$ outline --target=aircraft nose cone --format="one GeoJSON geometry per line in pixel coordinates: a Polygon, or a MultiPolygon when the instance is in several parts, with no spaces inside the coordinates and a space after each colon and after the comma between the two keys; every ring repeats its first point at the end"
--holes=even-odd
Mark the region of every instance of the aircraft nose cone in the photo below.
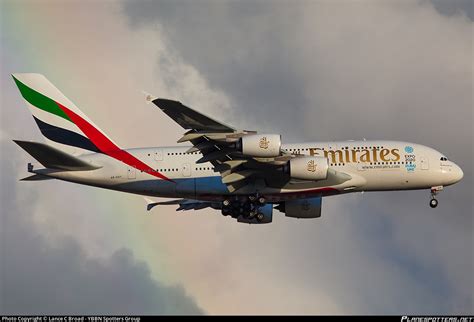
{"type": "Polygon", "coordinates": [[[458,182],[463,178],[464,174],[462,170],[459,166],[452,162],[450,162],[450,166],[443,170],[442,171],[444,174],[444,178],[443,182],[445,186],[454,184],[458,182]]]}
{"type": "Polygon", "coordinates": [[[459,182],[463,177],[464,175],[462,169],[458,166],[456,164],[455,169],[455,179],[456,181],[454,182],[459,182]]]}

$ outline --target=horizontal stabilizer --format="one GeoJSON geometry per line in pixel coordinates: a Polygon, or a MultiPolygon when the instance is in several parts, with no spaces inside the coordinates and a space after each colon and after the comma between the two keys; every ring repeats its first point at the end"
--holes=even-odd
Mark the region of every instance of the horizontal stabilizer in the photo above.
{"type": "Polygon", "coordinates": [[[20,179],[20,181],[36,181],[47,180],[54,179],[54,178],[38,174],[36,174],[20,179]]]}
{"type": "Polygon", "coordinates": [[[43,143],[15,140],[13,141],[27,152],[45,167],[50,169],[54,169],[70,171],[77,171],[94,170],[102,167],[96,166],[69,154],[43,143]]]}

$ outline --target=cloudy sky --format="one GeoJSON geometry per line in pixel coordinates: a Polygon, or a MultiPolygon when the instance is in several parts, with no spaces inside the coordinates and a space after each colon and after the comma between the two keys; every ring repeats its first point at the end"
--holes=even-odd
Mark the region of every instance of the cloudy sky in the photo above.
{"type": "Polygon", "coordinates": [[[34,313],[289,314],[399,314],[474,313],[473,242],[473,1],[394,1],[182,1],[0,1],[0,120],[1,124],[0,313],[34,313]],[[272,224],[259,226],[240,225],[209,210],[176,214],[172,205],[147,213],[142,197],[55,181],[19,182],[26,174],[26,163],[32,160],[10,141],[14,139],[43,140],[9,75],[14,72],[42,72],[121,147],[174,145],[183,131],[158,110],[145,103],[141,90],[181,101],[236,127],[281,133],[285,142],[358,139],[394,139],[421,143],[442,151],[464,169],[464,180],[439,194],[440,205],[434,210],[428,207],[429,191],[352,194],[324,199],[323,216],[316,220],[294,220],[277,213],[272,224]]]}

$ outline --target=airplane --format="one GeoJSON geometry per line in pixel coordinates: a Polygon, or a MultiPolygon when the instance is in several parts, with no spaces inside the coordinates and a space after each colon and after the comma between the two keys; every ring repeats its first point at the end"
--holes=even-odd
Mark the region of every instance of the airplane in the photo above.
{"type": "Polygon", "coordinates": [[[322,197],[355,192],[430,189],[429,205],[434,209],[438,204],[437,195],[445,187],[459,182],[463,176],[461,168],[441,153],[429,147],[413,143],[396,141],[370,140],[283,144],[279,134],[237,129],[190,108],[177,101],[146,95],[146,101],[153,104],[183,128],[187,132],[176,142],[188,144],[181,146],[122,149],[108,137],[43,75],[31,73],[20,73],[12,75],[41,133],[51,143],[13,140],[37,161],[27,164],[30,176],[20,180],[37,181],[54,179],[145,196],[148,211],[159,205],[176,205],[178,210],[193,210],[213,208],[241,223],[260,224],[272,222],[274,209],[292,218],[317,218],[321,216],[322,197]],[[149,197],[173,198],[173,200],[157,201],[149,197]]]}

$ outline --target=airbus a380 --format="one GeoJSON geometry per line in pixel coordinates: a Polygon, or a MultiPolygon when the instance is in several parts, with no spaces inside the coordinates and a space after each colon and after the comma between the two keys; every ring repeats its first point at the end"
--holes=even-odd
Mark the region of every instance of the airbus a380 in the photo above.
{"type": "Polygon", "coordinates": [[[177,210],[195,210],[210,207],[243,223],[271,223],[274,208],[294,218],[316,218],[321,216],[322,197],[353,192],[430,189],[430,204],[433,209],[439,204],[435,196],[445,187],[456,183],[464,177],[461,168],[441,153],[429,147],[413,143],[394,141],[368,141],[313,142],[296,144],[282,144],[280,134],[261,134],[254,131],[236,129],[172,100],[147,96],[146,98],[177,123],[186,131],[177,143],[189,143],[185,146],[122,149],[108,137],[64,95],[42,75],[29,73],[12,75],[41,132],[53,144],[14,140],[40,163],[28,163],[28,171],[33,174],[23,179],[29,181],[56,179],[151,197],[175,198],[167,201],[152,200],[146,197],[148,211],[158,205],[178,205],[177,210]]]}

